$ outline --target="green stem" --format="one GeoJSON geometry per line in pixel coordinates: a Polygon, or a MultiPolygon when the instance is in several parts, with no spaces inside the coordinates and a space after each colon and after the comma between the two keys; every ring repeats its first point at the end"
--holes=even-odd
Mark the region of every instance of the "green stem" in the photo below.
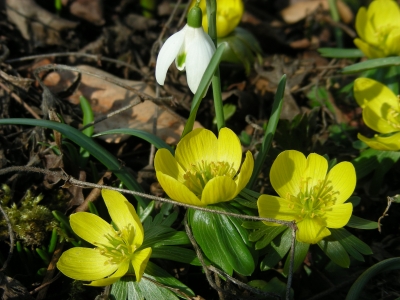
{"type": "MultiPolygon", "coordinates": [[[[222,102],[221,91],[221,85],[219,67],[218,67],[215,72],[212,78],[212,83],[214,103],[218,131],[225,126],[225,121],[222,102]]],[[[208,33],[214,43],[214,44],[217,49],[217,28],[216,19],[217,5],[216,0],[207,0],[206,2],[208,25],[209,23],[208,33]]]]}
{"type": "Polygon", "coordinates": [[[270,148],[272,143],[279,119],[282,107],[284,94],[286,83],[286,75],[283,75],[278,85],[274,100],[271,114],[264,137],[261,148],[254,163],[254,167],[252,175],[246,187],[251,190],[262,168],[270,148]]]}
{"type": "MultiPolygon", "coordinates": [[[[328,0],[330,11],[331,16],[334,21],[336,22],[340,22],[340,16],[337,8],[336,1],[337,0],[328,0]]],[[[335,27],[334,30],[336,40],[338,49],[339,48],[343,48],[343,33],[341,29],[337,27],[335,27]]]]}

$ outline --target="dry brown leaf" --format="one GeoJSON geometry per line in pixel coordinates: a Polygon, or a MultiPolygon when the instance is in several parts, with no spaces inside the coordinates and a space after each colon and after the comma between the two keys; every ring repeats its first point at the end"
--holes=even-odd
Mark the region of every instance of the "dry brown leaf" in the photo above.
{"type": "Polygon", "coordinates": [[[74,15],[98,26],[104,25],[105,21],[103,18],[103,0],[74,0],[70,7],[70,12],[74,15]]]}
{"type": "Polygon", "coordinates": [[[33,40],[36,47],[41,46],[63,44],[59,33],[64,30],[69,29],[74,29],[79,23],[66,20],[47,11],[38,5],[32,0],[6,0],[6,8],[8,19],[17,26],[23,37],[27,40],[33,40]]]}
{"type": "MultiPolygon", "coordinates": [[[[178,142],[184,127],[186,120],[174,112],[164,107],[159,106],[147,100],[127,110],[95,125],[95,132],[97,133],[112,129],[123,128],[133,128],[143,130],[152,134],[154,121],[157,117],[157,135],[168,143],[173,144],[178,142]]],[[[79,103],[79,96],[82,95],[90,101],[96,119],[130,104],[135,98],[135,94],[111,83],[101,79],[82,74],[81,83],[77,91],[67,99],[72,103],[78,105],[79,103]]],[[[54,94],[66,90],[76,77],[75,73],[68,71],[63,71],[59,73],[53,71],[45,78],[44,82],[54,94]]],[[[142,82],[120,79],[108,73],[90,66],[82,65],[77,68],[106,77],[117,79],[121,82],[137,89],[155,98],[155,93],[149,86],[142,82]]],[[[106,142],[111,142],[118,143],[127,138],[126,136],[118,135],[114,135],[105,137],[106,142]]],[[[200,123],[196,123],[194,127],[201,127],[200,123]]]]}
{"type": "MultiPolygon", "coordinates": [[[[297,2],[289,6],[281,11],[281,15],[283,19],[286,23],[291,24],[295,23],[305,18],[316,10],[320,7],[325,11],[329,10],[328,0],[309,0],[305,1],[297,2]]],[[[350,8],[345,3],[340,0],[336,1],[339,14],[341,19],[344,23],[349,24],[353,20],[354,16],[350,8]]]]}

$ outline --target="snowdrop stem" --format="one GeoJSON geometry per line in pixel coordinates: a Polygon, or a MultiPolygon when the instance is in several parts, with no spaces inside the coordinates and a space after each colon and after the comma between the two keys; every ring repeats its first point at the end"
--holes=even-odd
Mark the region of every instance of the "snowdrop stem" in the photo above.
{"type": "MultiPolygon", "coordinates": [[[[224,116],[223,109],[221,94],[221,88],[219,67],[218,66],[212,78],[212,83],[214,103],[218,131],[225,126],[225,120],[224,116]]],[[[209,35],[217,49],[217,36],[216,19],[217,5],[216,0],[206,0],[207,17],[209,26],[208,31],[209,35]]]]}

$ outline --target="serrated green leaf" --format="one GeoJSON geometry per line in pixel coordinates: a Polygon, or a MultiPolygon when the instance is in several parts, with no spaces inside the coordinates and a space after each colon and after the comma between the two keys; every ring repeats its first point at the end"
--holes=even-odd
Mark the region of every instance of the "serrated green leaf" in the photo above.
{"type": "MultiPolygon", "coordinates": [[[[234,270],[240,274],[247,276],[252,274],[255,267],[254,260],[251,251],[244,242],[242,233],[238,231],[246,230],[240,226],[241,221],[224,215],[214,214],[190,209],[190,222],[194,237],[199,244],[208,259],[220,267],[227,273],[231,275],[234,270]]],[[[211,207],[217,209],[216,205],[211,207]]]]}
{"type": "Polygon", "coordinates": [[[340,266],[344,268],[348,268],[350,264],[350,259],[347,252],[343,246],[338,241],[325,238],[317,243],[318,245],[325,254],[334,262],[340,266]]]}
{"type": "Polygon", "coordinates": [[[290,229],[288,227],[281,235],[277,236],[274,240],[263,249],[263,253],[267,253],[262,261],[261,260],[260,267],[261,271],[265,271],[274,267],[286,254],[290,248],[291,244],[291,238],[292,234],[290,229]]]}
{"type": "Polygon", "coordinates": [[[363,229],[377,229],[378,227],[378,223],[374,221],[367,220],[353,215],[350,218],[349,222],[345,225],[352,228],[363,229]]]}
{"type": "Polygon", "coordinates": [[[357,49],[350,49],[330,48],[320,48],[316,50],[324,57],[335,58],[360,58],[364,56],[363,52],[361,50],[357,49]]]}
{"type": "Polygon", "coordinates": [[[158,246],[160,247],[156,247],[152,248],[152,251],[151,258],[158,258],[171,260],[198,266],[201,266],[201,264],[193,250],[179,247],[169,246],[158,246]]]}
{"type": "Polygon", "coordinates": [[[120,129],[115,129],[109,130],[95,134],[93,137],[104,136],[102,135],[119,134],[124,134],[134,136],[142,139],[148,142],[153,145],[158,149],[165,148],[170,151],[173,156],[174,154],[174,150],[166,143],[160,138],[156,136],[155,135],[142,130],[130,128],[118,128],[120,129]]]}
{"type": "Polygon", "coordinates": [[[344,74],[348,74],[360,72],[368,70],[373,69],[392,66],[400,66],[400,57],[396,56],[397,57],[387,57],[383,58],[369,59],[365,61],[351,65],[342,69],[341,72],[344,74]]]}

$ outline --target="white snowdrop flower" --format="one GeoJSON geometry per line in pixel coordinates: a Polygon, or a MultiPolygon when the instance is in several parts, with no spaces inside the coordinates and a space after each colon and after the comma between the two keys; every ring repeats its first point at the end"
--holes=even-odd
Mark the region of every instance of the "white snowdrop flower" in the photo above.
{"type": "Polygon", "coordinates": [[[212,40],[204,31],[202,27],[202,13],[200,7],[193,7],[188,15],[188,24],[183,27],[180,31],[176,33],[166,40],[159,53],[156,65],[156,80],[160,85],[164,85],[167,71],[174,59],[177,68],[181,71],[186,69],[188,86],[193,93],[197,91],[199,84],[206,69],[216,49],[212,40]]]}

